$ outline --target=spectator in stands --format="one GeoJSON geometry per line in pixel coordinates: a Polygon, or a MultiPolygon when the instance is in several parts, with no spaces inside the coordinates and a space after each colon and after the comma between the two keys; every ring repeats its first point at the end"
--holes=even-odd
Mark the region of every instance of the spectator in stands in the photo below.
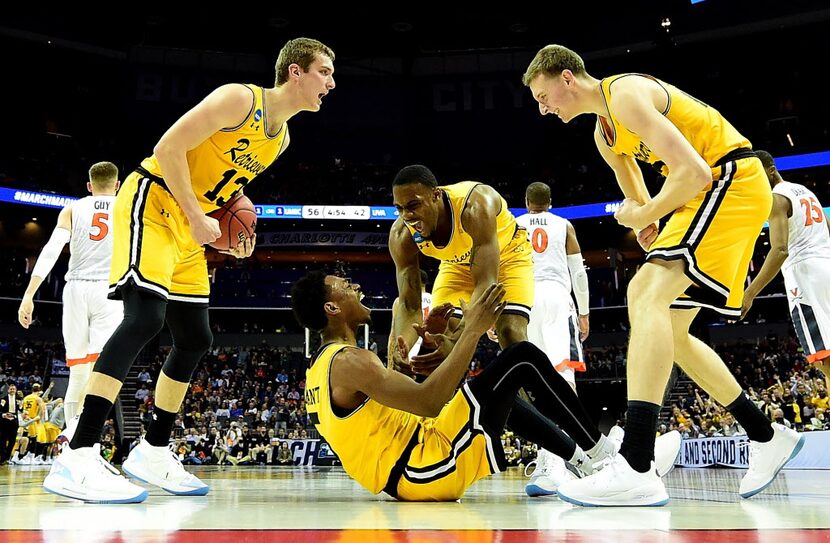
{"type": "Polygon", "coordinates": [[[772,420],[777,423],[784,425],[791,429],[792,423],[785,417],[784,412],[781,408],[774,409],[772,420]]]}
{"type": "Polygon", "coordinates": [[[280,441],[279,449],[276,460],[276,464],[284,466],[293,465],[293,457],[287,441],[280,441]]]}
{"type": "Polygon", "coordinates": [[[143,404],[149,395],[150,393],[146,382],[142,382],[139,389],[136,391],[135,396],[136,404],[137,406],[143,404]]]}
{"type": "Polygon", "coordinates": [[[152,379],[150,374],[145,367],[138,375],[138,381],[141,383],[148,384],[152,382],[152,379]]]}

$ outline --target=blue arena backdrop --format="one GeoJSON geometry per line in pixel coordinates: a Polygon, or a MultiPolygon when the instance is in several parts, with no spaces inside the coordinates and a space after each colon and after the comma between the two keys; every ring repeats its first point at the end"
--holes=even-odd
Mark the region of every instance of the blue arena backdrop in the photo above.
{"type": "MultiPolygon", "coordinates": [[[[325,205],[254,205],[259,219],[297,219],[360,220],[395,220],[398,215],[394,207],[389,206],[325,205]]],[[[54,208],[61,208],[77,198],[68,196],[0,187],[0,202],[4,202],[54,208]]],[[[550,212],[570,220],[612,216],[622,201],[616,201],[552,208],[550,212]]],[[[779,170],[783,171],[830,165],[830,151],[779,157],[775,161],[779,170]]],[[[516,217],[525,213],[525,208],[509,208],[516,217]]],[[[830,215],[830,205],[824,211],[830,215]]]]}

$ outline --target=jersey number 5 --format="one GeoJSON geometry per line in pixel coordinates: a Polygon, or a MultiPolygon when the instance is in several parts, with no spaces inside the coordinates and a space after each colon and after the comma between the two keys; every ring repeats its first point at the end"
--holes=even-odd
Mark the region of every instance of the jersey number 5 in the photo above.
{"type": "Polygon", "coordinates": [[[811,197],[809,200],[805,198],[800,200],[800,204],[805,208],[806,219],[805,226],[811,226],[815,223],[822,223],[824,218],[824,213],[817,200],[811,197]]]}
{"type": "Polygon", "coordinates": [[[107,236],[109,229],[107,222],[109,218],[108,213],[95,213],[93,216],[91,226],[98,229],[97,233],[89,232],[89,239],[93,241],[99,241],[103,239],[107,236]]]}

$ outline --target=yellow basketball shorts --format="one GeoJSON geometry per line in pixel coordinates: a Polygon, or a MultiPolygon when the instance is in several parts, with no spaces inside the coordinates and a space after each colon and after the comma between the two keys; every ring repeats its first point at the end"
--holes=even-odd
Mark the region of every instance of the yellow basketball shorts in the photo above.
{"type": "MultiPolygon", "coordinates": [[[[519,314],[529,320],[534,298],[534,283],[532,249],[525,229],[518,229],[510,243],[501,250],[498,281],[504,284],[506,305],[503,314],[519,314]]],[[[462,313],[459,303],[460,298],[469,303],[475,287],[469,264],[453,264],[442,261],[432,289],[432,309],[444,303],[451,303],[455,308],[453,317],[462,318],[462,313]]]]}
{"type": "Polygon", "coordinates": [[[113,251],[109,282],[109,298],[121,299],[121,289],[129,285],[167,300],[207,305],[210,291],[208,271],[203,247],[196,244],[191,235],[187,219],[176,201],[163,185],[135,171],[127,177],[115,200],[113,227],[113,251]]]}
{"type": "Polygon", "coordinates": [[[33,422],[27,426],[28,435],[30,439],[35,439],[39,443],[48,443],[47,438],[48,438],[46,430],[45,424],[40,422],[33,422]]]}
{"type": "Polygon", "coordinates": [[[759,159],[752,157],[729,161],[713,169],[713,183],[690,202],[674,212],[648,253],[646,260],[683,260],[686,274],[694,283],[672,304],[671,308],[684,309],[699,307],[712,310],[728,317],[736,318],[740,316],[745,282],[749,265],[757,238],[769,216],[772,204],[771,189],[759,159]]]}
{"type": "Polygon", "coordinates": [[[467,489],[479,479],[504,470],[506,465],[499,435],[490,435],[480,422],[481,407],[465,383],[436,418],[425,418],[417,434],[417,443],[409,455],[397,485],[397,499],[405,501],[451,501],[461,498],[467,489]]]}
{"type": "Polygon", "coordinates": [[[44,423],[44,431],[46,440],[45,443],[54,443],[61,431],[59,427],[52,423],[48,421],[44,423]]]}

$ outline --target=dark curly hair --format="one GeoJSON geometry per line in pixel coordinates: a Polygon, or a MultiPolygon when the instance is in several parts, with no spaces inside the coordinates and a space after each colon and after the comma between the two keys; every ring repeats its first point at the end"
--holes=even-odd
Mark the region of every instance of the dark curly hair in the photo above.
{"type": "Polygon", "coordinates": [[[328,320],[323,306],[329,299],[329,288],[325,283],[326,273],[320,269],[308,273],[294,284],[291,291],[293,312],[296,319],[300,325],[318,333],[327,326],[328,320]]]}
{"type": "Polygon", "coordinates": [[[431,188],[437,187],[438,183],[433,173],[425,166],[416,164],[404,167],[398,172],[393,181],[393,186],[405,185],[412,183],[419,183],[431,188]]]}

